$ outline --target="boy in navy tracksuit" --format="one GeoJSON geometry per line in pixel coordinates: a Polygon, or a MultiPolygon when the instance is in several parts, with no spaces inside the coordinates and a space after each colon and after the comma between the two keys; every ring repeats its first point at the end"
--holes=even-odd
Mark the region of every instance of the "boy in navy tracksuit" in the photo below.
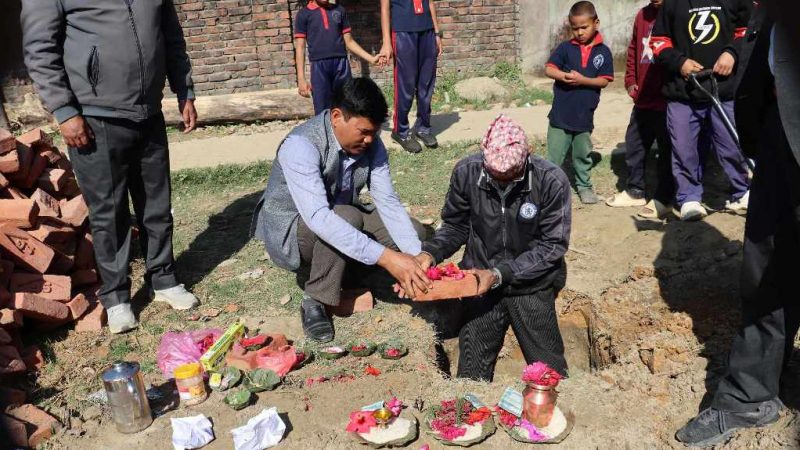
{"type": "Polygon", "coordinates": [[[339,5],[334,5],[327,0],[309,0],[306,6],[297,13],[294,26],[295,38],[295,57],[299,94],[305,97],[313,96],[315,115],[329,108],[334,90],[352,77],[347,53],[347,49],[373,65],[378,61],[378,57],[369,54],[352,38],[350,25],[344,8],[339,5]],[[305,47],[307,43],[309,52],[311,83],[306,82],[305,71],[305,47]]]}
{"type": "MultiPolygon", "coordinates": [[[[676,199],[682,220],[698,220],[708,215],[701,203],[703,194],[701,154],[698,150],[698,136],[708,132],[718,159],[732,186],[731,198],[726,204],[726,209],[742,211],[747,210],[749,199],[749,184],[747,170],[737,144],[727,129],[723,119],[709,100],[687,79],[689,75],[711,68],[719,81],[719,97],[729,118],[733,119],[734,74],[741,40],[745,33],[750,14],[751,0],[670,0],[665,2],[655,24],[650,44],[658,62],[666,68],[667,74],[663,91],[667,100],[667,124],[673,147],[672,169],[677,188],[676,199]]],[[[710,88],[710,81],[706,81],[706,89],[710,88]]]]}
{"type": "Polygon", "coordinates": [[[573,36],[572,40],[561,43],[552,54],[546,65],[545,75],[555,80],[553,105],[549,117],[550,123],[547,137],[548,159],[558,165],[562,165],[571,146],[577,191],[582,204],[598,203],[598,199],[593,190],[590,177],[592,162],[589,154],[592,150],[591,135],[593,128],[593,114],[599,103],[600,90],[608,85],[614,78],[612,55],[610,50],[603,42],[602,36],[597,30],[599,23],[594,5],[588,1],[579,1],[572,6],[569,13],[569,20],[573,36]]]}
{"type": "Polygon", "coordinates": [[[417,153],[422,150],[417,138],[422,141],[426,147],[433,148],[439,144],[431,132],[431,103],[435,82],[437,59],[442,52],[441,33],[439,29],[433,0],[381,0],[381,21],[383,36],[383,45],[379,56],[388,59],[394,53],[394,110],[392,139],[401,145],[406,151],[417,153]],[[417,118],[413,129],[409,129],[408,115],[415,95],[417,100],[417,118]]]}

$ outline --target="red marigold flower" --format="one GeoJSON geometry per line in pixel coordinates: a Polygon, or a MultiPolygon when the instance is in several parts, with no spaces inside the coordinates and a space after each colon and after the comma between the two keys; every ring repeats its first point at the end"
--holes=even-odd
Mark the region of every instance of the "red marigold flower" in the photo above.
{"type": "Polygon", "coordinates": [[[369,375],[376,376],[380,375],[382,372],[378,369],[370,365],[367,365],[365,369],[365,374],[369,375]]]}

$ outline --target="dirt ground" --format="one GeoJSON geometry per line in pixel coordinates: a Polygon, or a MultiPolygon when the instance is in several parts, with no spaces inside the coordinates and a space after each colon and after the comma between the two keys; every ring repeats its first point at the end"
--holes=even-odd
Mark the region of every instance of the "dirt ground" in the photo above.
{"type": "MultiPolygon", "coordinates": [[[[556,449],[683,449],[674,439],[674,432],[701,409],[723,370],[731,338],[738,324],[738,278],[745,217],[718,212],[701,222],[645,221],[635,218],[635,209],[613,209],[604,205],[582,206],[576,202],[573,211],[573,235],[567,258],[569,277],[557,304],[571,368],[570,377],[560,385],[559,402],[576,413],[574,432],[556,449]]],[[[362,359],[349,357],[333,362],[315,362],[290,375],[276,391],[259,394],[257,403],[236,413],[222,403],[222,395],[215,393],[201,405],[169,411],[158,417],[150,428],[133,436],[116,433],[107,410],[95,407],[89,420],[72,418],[73,427],[47,443],[48,448],[89,449],[171,448],[169,418],[204,414],[213,420],[216,439],[205,449],[233,449],[231,431],[266,408],[276,406],[287,424],[287,432],[278,449],[348,449],[361,447],[344,432],[350,411],[393,395],[411,405],[420,399],[427,405],[471,391],[490,404],[496,403],[506,386],[522,387],[518,379],[524,364],[513,335],[509,334],[492,383],[479,383],[447,377],[457,360],[457,341],[446,335],[438,353],[432,322],[441,324],[459,313],[457,301],[435,307],[422,307],[381,297],[374,311],[336,319],[337,343],[359,336],[379,341],[395,334],[409,336],[410,355],[394,363],[374,356],[362,359]],[[327,375],[332,380],[308,386],[305,379],[327,375]],[[377,378],[363,373],[367,363],[382,371],[377,378]]],[[[800,355],[796,355],[785,375],[782,397],[787,406],[779,422],[765,429],[743,431],[721,448],[730,449],[800,448],[797,409],[800,403],[800,355]]],[[[253,314],[249,309],[245,319],[249,326],[299,339],[303,338],[296,310],[278,306],[278,293],[253,314]]],[[[610,156],[611,175],[596,179],[598,193],[609,196],[618,189],[623,157],[618,150],[610,156]]],[[[724,201],[725,183],[711,166],[706,204],[718,208],[724,201]]],[[[82,350],[109,351],[99,337],[68,338],[76,362],[82,350]]],[[[524,449],[500,431],[475,448],[524,449]]],[[[596,144],[600,149],[621,150],[619,130],[596,133],[596,144]]],[[[223,227],[242,226],[248,219],[245,212],[255,200],[251,194],[234,214],[237,218],[223,227]]],[[[142,322],[170,312],[153,304],[142,311],[142,322]]],[[[427,443],[434,449],[445,448],[432,439],[424,435],[407,447],[417,449],[427,443]]],[[[147,381],[156,387],[164,382],[158,370],[147,373],[147,381]]],[[[96,376],[96,372],[75,367],[66,377],[96,376]]],[[[627,122],[627,114],[616,116],[619,123],[627,122]]],[[[421,211],[433,215],[438,205],[421,211]]],[[[412,406],[407,412],[421,416],[412,406]]]]}
{"type": "MultiPolygon", "coordinates": [[[[711,215],[706,221],[688,224],[677,222],[640,222],[632,217],[634,211],[597,206],[575,208],[573,250],[568,254],[569,282],[558,303],[565,335],[574,372],[561,386],[560,401],[575,411],[578,420],[571,436],[556,448],[682,448],[673,438],[674,431],[696,412],[719,375],[733,330],[737,323],[737,278],[744,218],[721,213],[711,215]],[[653,373],[641,360],[647,353],[658,354],[653,373]]],[[[523,363],[513,338],[509,337],[492,384],[449,379],[437,368],[432,328],[424,319],[437,314],[413,309],[406,303],[382,303],[370,313],[337,320],[337,330],[378,340],[399,326],[419,338],[407,358],[391,363],[373,356],[365,359],[346,358],[334,364],[312,364],[289,376],[285,385],[273,392],[260,394],[257,404],[235,413],[222,403],[218,392],[200,406],[179,409],[157,418],[153,426],[137,435],[119,435],[107,417],[80,437],[65,434],[51,444],[53,448],[96,449],[169,448],[171,431],[168,419],[204,413],[213,420],[217,438],[208,449],[233,448],[229,431],[267,407],[276,405],[290,429],[279,448],[304,449],[339,449],[360,447],[343,432],[350,411],[395,394],[409,404],[420,398],[428,403],[472,391],[491,404],[497,401],[505,386],[519,386],[518,379],[523,363]],[[355,378],[304,386],[303,379],[339,372],[355,374],[355,378]],[[362,374],[366,362],[384,371],[378,378],[362,374]]],[[[798,442],[796,409],[787,410],[778,423],[764,430],[742,432],[725,447],[731,449],[797,448],[798,442]]],[[[302,333],[296,315],[270,317],[269,311],[262,320],[250,319],[252,325],[299,339],[302,333]]],[[[787,379],[787,405],[796,408],[800,403],[799,366],[795,364],[787,379]]],[[[524,448],[499,432],[477,448],[524,448]]],[[[456,360],[454,339],[444,342],[452,365],[456,360]]],[[[422,437],[409,448],[418,448],[424,443],[443,449],[432,439],[422,437]]],[[[149,377],[152,383],[162,382],[158,374],[149,377]]]]}

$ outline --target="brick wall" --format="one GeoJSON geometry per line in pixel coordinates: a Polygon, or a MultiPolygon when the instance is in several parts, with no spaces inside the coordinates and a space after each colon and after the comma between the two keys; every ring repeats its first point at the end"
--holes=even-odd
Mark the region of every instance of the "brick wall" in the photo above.
{"type": "MultiPolygon", "coordinates": [[[[294,88],[296,84],[292,38],[292,23],[297,10],[296,0],[226,0],[216,1],[174,0],[184,29],[189,52],[193,63],[197,92],[226,93],[265,89],[294,88]]],[[[499,61],[516,62],[519,52],[519,42],[516,24],[518,20],[518,0],[441,0],[436,2],[441,28],[444,33],[444,54],[439,63],[439,71],[474,71],[489,68],[499,61]]],[[[354,38],[369,52],[377,52],[381,45],[379,0],[339,0],[346,9],[352,25],[354,38]]],[[[377,69],[354,57],[352,61],[354,74],[371,76],[383,85],[391,79],[391,69],[377,69]]]]}
{"type": "MultiPolygon", "coordinates": [[[[216,94],[296,87],[292,25],[297,9],[297,0],[173,0],[182,24],[194,70],[197,93],[216,94]]],[[[519,5],[522,0],[436,0],[441,28],[444,33],[444,53],[439,62],[439,71],[455,71],[468,73],[490,68],[499,61],[517,62],[520,54],[519,5]]],[[[20,121],[34,123],[46,116],[39,105],[22,61],[21,34],[19,27],[20,0],[2,0],[0,4],[0,92],[5,97],[6,109],[20,121]]],[[[369,52],[377,53],[381,45],[379,0],[338,0],[348,11],[355,39],[369,52]]],[[[354,57],[352,61],[354,74],[370,76],[383,85],[391,84],[392,68],[377,69],[354,57]]]]}

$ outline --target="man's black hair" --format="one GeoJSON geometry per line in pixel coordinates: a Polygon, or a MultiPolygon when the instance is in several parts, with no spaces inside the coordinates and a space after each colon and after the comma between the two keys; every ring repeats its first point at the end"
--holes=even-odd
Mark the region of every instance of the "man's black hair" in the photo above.
{"type": "Polygon", "coordinates": [[[332,102],[332,108],[340,108],[348,120],[351,116],[364,117],[370,120],[374,126],[379,126],[384,123],[388,116],[388,107],[382,91],[372,79],[364,77],[350,79],[334,91],[332,102]]]}
{"type": "Polygon", "coordinates": [[[594,20],[598,19],[597,13],[595,7],[593,3],[589,1],[578,1],[570,7],[569,16],[571,17],[584,16],[588,16],[594,20]]]}

